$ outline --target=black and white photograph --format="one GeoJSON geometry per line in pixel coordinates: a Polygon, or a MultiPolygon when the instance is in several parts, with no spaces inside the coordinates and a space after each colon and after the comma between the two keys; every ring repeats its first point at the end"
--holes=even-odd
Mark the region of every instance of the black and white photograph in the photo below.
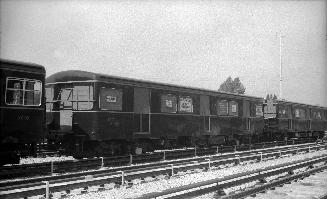
{"type": "Polygon", "coordinates": [[[49,199],[125,199],[175,198],[202,199],[242,198],[247,199],[327,199],[327,0],[321,0],[0,0],[0,198],[49,199]]]}

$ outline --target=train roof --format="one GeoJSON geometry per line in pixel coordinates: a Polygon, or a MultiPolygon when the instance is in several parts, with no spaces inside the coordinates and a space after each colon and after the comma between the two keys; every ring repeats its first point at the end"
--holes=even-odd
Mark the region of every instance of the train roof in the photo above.
{"type": "Polygon", "coordinates": [[[4,59],[0,59],[0,69],[3,70],[14,70],[18,71],[29,72],[40,73],[45,74],[46,72],[45,68],[43,66],[33,63],[24,62],[11,60],[4,59]]]}
{"type": "Polygon", "coordinates": [[[133,86],[150,88],[155,89],[171,90],[172,91],[187,92],[195,94],[200,94],[214,96],[219,96],[223,97],[230,98],[246,99],[252,101],[258,101],[262,102],[263,98],[230,93],[211,90],[201,88],[189,87],[151,81],[139,80],[137,79],[121,77],[108,75],[89,72],[85,71],[75,70],[67,70],[69,71],[64,71],[56,73],[46,78],[46,84],[61,83],[73,82],[88,81],[94,81],[103,82],[116,83],[124,85],[129,85],[133,86]]]}
{"type": "Polygon", "coordinates": [[[300,103],[288,101],[280,100],[278,100],[278,102],[279,104],[292,105],[303,107],[308,107],[312,108],[319,109],[327,110],[327,107],[325,107],[314,105],[300,103]]]}

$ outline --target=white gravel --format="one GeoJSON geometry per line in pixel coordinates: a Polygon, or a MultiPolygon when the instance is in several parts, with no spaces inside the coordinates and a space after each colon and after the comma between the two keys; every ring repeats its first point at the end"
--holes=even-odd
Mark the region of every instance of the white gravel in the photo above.
{"type": "MultiPolygon", "coordinates": [[[[206,172],[202,171],[195,173],[186,172],[187,174],[183,173],[177,174],[170,178],[167,176],[163,176],[159,179],[154,179],[151,181],[147,180],[147,182],[136,180],[134,185],[132,186],[127,185],[114,188],[113,189],[114,185],[106,185],[105,188],[107,190],[101,191],[91,192],[84,194],[80,194],[76,193],[68,195],[68,198],[88,199],[109,198],[133,198],[138,197],[146,193],[162,191],[168,189],[181,186],[186,185],[193,183],[217,178],[226,176],[238,173],[248,171],[252,171],[256,169],[263,168],[270,166],[289,162],[326,154],[327,154],[327,150],[321,150],[323,151],[318,151],[307,154],[301,154],[289,157],[274,159],[256,163],[243,163],[239,165],[231,167],[218,169],[219,168],[212,168],[212,170],[206,172]]],[[[243,185],[235,188],[231,188],[224,190],[227,194],[228,193],[237,189],[244,188],[245,185],[243,185]]]]}
{"type": "Polygon", "coordinates": [[[31,158],[21,158],[19,164],[8,164],[4,166],[7,166],[17,165],[28,164],[42,163],[53,162],[58,162],[70,160],[74,160],[76,159],[71,156],[62,156],[58,157],[54,156],[55,157],[39,157],[35,158],[29,157],[31,158]]]}
{"type": "Polygon", "coordinates": [[[42,163],[51,162],[51,161],[55,162],[71,160],[75,160],[76,159],[71,156],[62,156],[58,157],[47,157],[31,158],[23,158],[20,160],[20,164],[27,164],[42,163]]]}
{"type": "Polygon", "coordinates": [[[257,194],[256,198],[250,197],[252,198],[248,197],[247,199],[316,199],[323,195],[327,193],[327,171],[323,171],[323,172],[315,174],[303,179],[304,180],[298,180],[297,182],[293,182],[290,184],[286,184],[281,187],[277,187],[273,190],[269,190],[264,193],[257,194]]]}

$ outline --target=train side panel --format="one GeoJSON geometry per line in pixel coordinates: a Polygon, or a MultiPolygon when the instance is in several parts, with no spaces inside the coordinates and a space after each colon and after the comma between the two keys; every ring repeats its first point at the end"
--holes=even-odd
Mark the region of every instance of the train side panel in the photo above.
{"type": "Polygon", "coordinates": [[[41,66],[33,64],[6,60],[0,60],[1,89],[0,122],[0,127],[1,151],[13,151],[18,152],[22,155],[35,155],[36,151],[35,144],[45,137],[45,110],[44,91],[45,69],[41,66]]]}

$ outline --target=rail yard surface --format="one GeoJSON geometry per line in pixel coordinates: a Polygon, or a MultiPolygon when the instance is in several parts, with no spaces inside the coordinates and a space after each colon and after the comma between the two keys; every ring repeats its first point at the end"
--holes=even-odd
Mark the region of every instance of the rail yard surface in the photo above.
{"type": "MultiPolygon", "coordinates": [[[[163,175],[161,180],[154,180],[150,178],[144,181],[151,181],[142,183],[141,179],[133,182],[133,186],[129,185],[123,186],[117,188],[113,188],[113,184],[110,190],[103,191],[99,192],[89,193],[81,195],[72,193],[71,198],[113,198],[135,198],[140,197],[144,194],[154,192],[159,192],[164,190],[178,187],[216,178],[220,177],[221,178],[231,175],[248,171],[252,171],[256,169],[270,167],[268,166],[276,165],[298,160],[304,160],[304,159],[322,155],[327,155],[327,150],[306,154],[296,155],[294,156],[277,159],[268,160],[263,162],[250,164],[246,163],[231,167],[227,167],[223,166],[220,168],[212,169],[211,171],[203,172],[191,172],[181,173],[174,176],[170,178],[165,178],[163,175]]],[[[244,188],[250,185],[243,185],[239,187],[226,189],[224,190],[227,194],[234,191],[238,189],[244,188]]]]}
{"type": "Polygon", "coordinates": [[[281,187],[277,187],[273,190],[268,190],[264,193],[259,194],[255,197],[249,197],[246,199],[251,199],[249,198],[256,199],[314,199],[319,198],[327,194],[327,172],[326,170],[324,171],[295,182],[293,182],[290,184],[285,184],[285,185],[281,187]]]}
{"type": "MultiPolygon", "coordinates": [[[[200,183],[216,179],[228,179],[235,175],[244,175],[244,173],[251,176],[250,172],[260,170],[264,172],[274,166],[282,164],[301,164],[309,159],[314,160],[316,164],[324,165],[327,159],[327,155],[326,146],[322,144],[317,144],[317,147],[307,146],[288,148],[278,150],[268,149],[259,153],[259,150],[253,150],[252,153],[237,153],[229,155],[223,155],[220,160],[216,155],[212,156],[206,156],[207,159],[202,160],[198,158],[190,159],[180,164],[176,164],[179,160],[170,162],[173,166],[168,166],[163,165],[154,167],[150,164],[142,168],[132,170],[123,172],[116,172],[115,176],[112,171],[100,175],[90,174],[65,180],[62,179],[58,176],[57,180],[49,180],[44,178],[34,182],[30,181],[30,185],[19,185],[11,191],[6,191],[15,185],[1,184],[0,192],[2,196],[0,197],[9,198],[26,197],[30,193],[27,189],[35,189],[34,193],[39,193],[32,198],[59,198],[63,197],[76,198],[152,198],[150,193],[158,193],[176,189],[185,186],[192,186],[196,183],[200,183]],[[49,183],[48,189],[43,180],[49,183]],[[46,190],[51,191],[46,194],[46,190]],[[125,173],[125,177],[121,176],[125,173]]],[[[230,186],[220,190],[227,194],[232,193],[236,191],[253,185],[252,181],[251,183],[244,183],[237,186],[230,186]]],[[[267,177],[266,180],[274,179],[275,177],[267,177]]],[[[309,163],[306,167],[313,164],[309,163]]],[[[211,197],[215,197],[214,193],[211,197]]]]}

